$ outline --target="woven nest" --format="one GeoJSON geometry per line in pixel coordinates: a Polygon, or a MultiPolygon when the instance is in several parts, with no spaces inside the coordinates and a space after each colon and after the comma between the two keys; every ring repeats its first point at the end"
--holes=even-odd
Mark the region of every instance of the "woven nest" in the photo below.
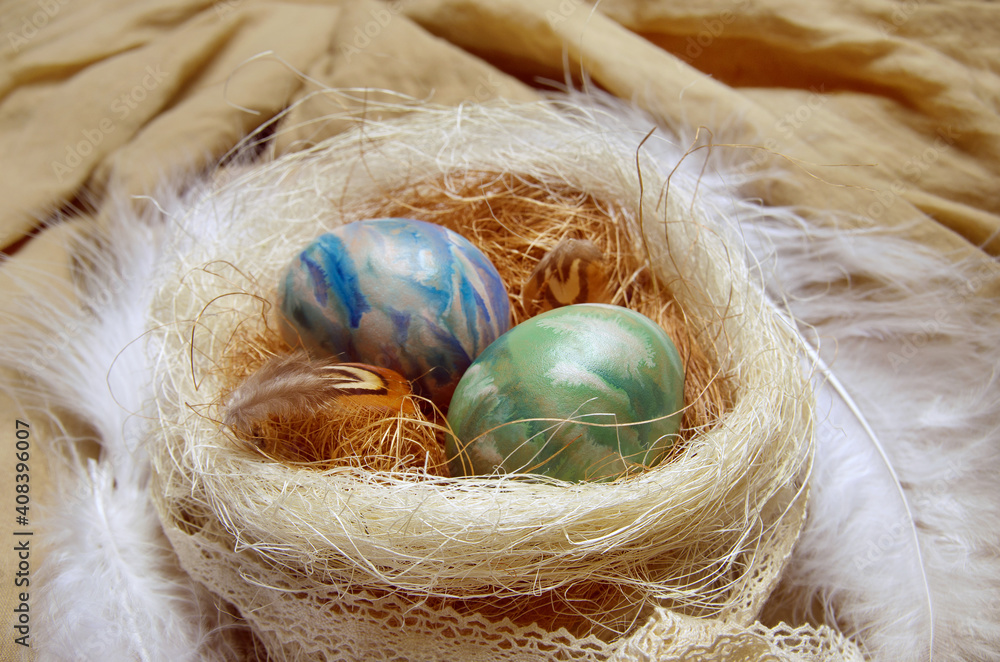
{"type": "Polygon", "coordinates": [[[154,311],[162,326],[156,335],[166,385],[160,406],[165,437],[155,456],[157,502],[164,526],[187,571],[241,610],[275,659],[362,659],[371,641],[378,642],[378,657],[418,657],[413,642],[458,652],[451,639],[462,639],[462,651],[556,650],[568,656],[607,657],[656,610],[749,625],[778,575],[801,524],[812,435],[810,392],[799,368],[795,339],[772,313],[750,275],[732,231],[713,206],[711,183],[672,168],[685,152],[665,142],[656,148],[673,163],[636,152],[643,134],[610,113],[540,104],[515,108],[422,109],[394,122],[372,123],[307,150],[234,175],[173,214],[183,228],[181,268],[166,277],[154,311]],[[490,257],[509,286],[514,324],[538,312],[522,305],[520,288],[543,255],[565,238],[587,238],[612,258],[612,302],[642,312],[662,325],[679,348],[686,370],[682,441],[668,460],[640,475],[608,484],[444,476],[440,448],[444,418],[430,408],[362,419],[342,412],[280,423],[282,443],[250,443],[221,422],[226,395],[270,357],[290,351],[276,331],[274,297],[278,275],[296,251],[317,235],[349,221],[387,216],[411,217],[444,225],[467,237],[490,257]]]}

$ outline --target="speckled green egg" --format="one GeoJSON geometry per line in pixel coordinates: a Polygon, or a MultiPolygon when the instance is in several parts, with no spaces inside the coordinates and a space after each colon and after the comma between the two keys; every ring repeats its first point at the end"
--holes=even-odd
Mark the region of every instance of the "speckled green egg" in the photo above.
{"type": "Polygon", "coordinates": [[[540,474],[569,481],[610,480],[635,473],[659,463],[678,439],[683,403],[684,372],[677,349],[662,328],[646,316],[623,307],[600,304],[578,304],[555,309],[525,321],[495,340],[472,364],[457,385],[447,417],[454,434],[446,439],[451,475],[488,475],[495,472],[540,474]]]}

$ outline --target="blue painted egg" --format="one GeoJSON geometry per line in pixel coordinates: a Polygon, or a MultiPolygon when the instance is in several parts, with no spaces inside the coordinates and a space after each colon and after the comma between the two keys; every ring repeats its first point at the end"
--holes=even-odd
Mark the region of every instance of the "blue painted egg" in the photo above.
{"type": "Polygon", "coordinates": [[[609,480],[632,474],[657,464],[677,441],[683,405],[684,371],[677,349],[662,328],[643,314],[621,307],[602,304],[577,304],[551,310],[526,321],[507,332],[478,357],[459,382],[447,418],[455,436],[448,435],[447,450],[451,475],[491,474],[499,468],[502,472],[542,474],[565,480],[609,480]]]}
{"type": "Polygon", "coordinates": [[[283,335],[293,344],[302,344],[313,353],[332,355],[343,361],[366,363],[395,370],[414,382],[418,392],[446,408],[457,383],[474,358],[510,327],[509,298],[498,272],[486,256],[466,239],[442,226],[411,219],[391,218],[351,222],[315,239],[291,262],[279,284],[280,308],[284,317],[283,335]]]}

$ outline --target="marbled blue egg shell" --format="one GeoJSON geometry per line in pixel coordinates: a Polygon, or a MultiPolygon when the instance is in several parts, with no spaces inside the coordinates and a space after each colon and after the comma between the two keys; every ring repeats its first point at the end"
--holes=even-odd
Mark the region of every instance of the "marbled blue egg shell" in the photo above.
{"type": "Polygon", "coordinates": [[[601,304],[581,304],[558,308],[529,319],[506,333],[477,358],[457,386],[447,418],[456,438],[448,435],[447,448],[451,475],[491,474],[498,468],[507,473],[535,473],[571,481],[608,480],[640,471],[658,463],[678,438],[683,401],[684,371],[676,347],[660,326],[642,314],[621,307],[601,304]]]}
{"type": "Polygon", "coordinates": [[[348,223],[316,239],[289,265],[279,285],[280,308],[286,321],[284,332],[291,343],[301,342],[312,351],[339,357],[344,361],[361,362],[389,368],[415,382],[416,390],[446,408],[457,382],[476,356],[509,328],[510,312],[507,293],[499,274],[488,258],[465,238],[441,226],[413,219],[389,218],[348,223]]]}

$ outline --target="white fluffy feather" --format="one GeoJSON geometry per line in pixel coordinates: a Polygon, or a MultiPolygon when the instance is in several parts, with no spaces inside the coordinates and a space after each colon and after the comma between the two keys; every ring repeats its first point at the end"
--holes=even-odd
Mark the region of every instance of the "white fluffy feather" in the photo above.
{"type": "Polygon", "coordinates": [[[995,476],[1000,475],[1000,401],[995,370],[1000,361],[1000,318],[986,293],[998,287],[997,271],[985,256],[980,264],[955,264],[900,236],[863,229],[790,223],[788,214],[778,214],[750,230],[770,287],[816,340],[857,409],[828,383],[817,389],[821,419],[808,521],[785,579],[782,596],[806,612],[818,603],[825,607],[825,616],[865,643],[876,660],[948,661],[995,660],[1000,653],[1000,492],[995,476]]]}
{"type": "Polygon", "coordinates": [[[53,550],[37,583],[44,588],[37,612],[45,616],[38,629],[37,640],[44,659],[63,660],[198,660],[202,641],[198,640],[200,607],[197,595],[176,571],[171,549],[162,533],[145,486],[128,481],[116,482],[109,463],[91,463],[87,477],[78,482],[80,492],[66,501],[48,522],[47,544],[53,550]]]}
{"type": "Polygon", "coordinates": [[[11,317],[24,323],[10,326],[0,361],[28,377],[13,394],[34,420],[59,415],[83,424],[85,432],[75,432],[56,423],[57,437],[45,439],[54,493],[38,496],[47,515],[38,525],[36,537],[48,552],[32,584],[37,627],[33,635],[39,660],[67,661],[235,659],[233,621],[209,594],[183,574],[160,526],[149,492],[150,471],[146,448],[155,393],[154,376],[142,337],[148,327],[149,288],[162,245],[151,223],[129,217],[106,236],[86,238],[75,247],[81,270],[77,300],[68,300],[44,288],[44,274],[28,286],[37,296],[23,298],[11,317]],[[85,460],[80,444],[96,438],[100,443],[100,458],[85,460]],[[33,328],[33,320],[45,320],[45,330],[33,328]]]}

